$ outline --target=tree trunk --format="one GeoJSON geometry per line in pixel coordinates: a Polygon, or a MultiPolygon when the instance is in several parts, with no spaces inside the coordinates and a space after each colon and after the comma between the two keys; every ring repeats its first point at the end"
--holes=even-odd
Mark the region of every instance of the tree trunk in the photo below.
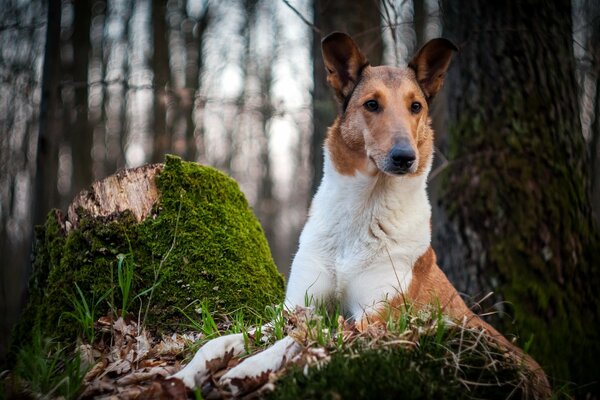
{"type": "Polygon", "coordinates": [[[417,50],[425,44],[427,28],[427,21],[428,17],[427,12],[427,0],[413,0],[413,23],[415,34],[415,51],[417,50]]]}
{"type": "Polygon", "coordinates": [[[591,132],[592,136],[590,144],[591,162],[592,173],[591,174],[591,185],[593,209],[596,226],[600,226],[600,54],[598,54],[597,69],[596,92],[595,97],[594,120],[591,127],[591,132]]]}
{"type": "MultiPolygon", "coordinates": [[[[102,84],[100,89],[101,95],[101,101],[96,112],[96,118],[91,122],[94,127],[94,141],[100,141],[104,144],[109,142],[110,132],[109,134],[107,119],[107,109],[110,102],[108,98],[108,89],[106,84],[102,84]]],[[[100,35],[92,44],[92,52],[93,62],[100,64],[99,78],[103,81],[107,80],[108,59],[110,54],[110,48],[113,42],[107,39],[107,35],[100,35]]],[[[94,171],[97,176],[105,176],[111,171],[115,171],[112,154],[109,154],[108,148],[111,146],[106,144],[100,160],[94,160],[94,171]]],[[[91,29],[100,29],[104,32],[107,28],[109,11],[107,0],[96,2],[96,12],[93,19],[93,25],[91,29]]]]}
{"type": "Polygon", "coordinates": [[[184,100],[184,110],[186,121],[186,140],[185,159],[192,161],[197,161],[198,157],[205,159],[204,139],[202,126],[197,126],[195,116],[197,108],[204,108],[200,101],[195,101],[200,90],[200,75],[203,68],[203,56],[202,52],[204,40],[204,35],[210,20],[210,12],[208,4],[198,19],[193,22],[188,15],[188,25],[184,28],[184,32],[186,44],[186,67],[185,71],[186,79],[186,94],[188,98],[184,100]]]}
{"type": "MultiPolygon", "coordinates": [[[[283,259],[277,250],[280,248],[277,232],[277,212],[279,209],[276,198],[273,191],[273,175],[269,147],[270,135],[268,122],[273,118],[275,111],[270,93],[272,84],[274,79],[273,74],[273,65],[275,58],[275,49],[276,43],[273,42],[271,52],[272,56],[262,60],[263,64],[258,69],[260,88],[260,110],[261,132],[262,136],[260,140],[261,145],[259,155],[261,162],[261,174],[259,180],[257,207],[257,212],[262,225],[272,253],[278,262],[277,265],[282,265],[283,259]]],[[[280,37],[276,33],[273,37],[280,37]]]]}
{"type": "Polygon", "coordinates": [[[313,79],[314,83],[313,96],[313,134],[311,142],[311,148],[310,161],[313,169],[312,176],[311,193],[315,193],[321,181],[323,165],[323,144],[327,129],[332,124],[337,112],[333,96],[326,81],[326,73],[321,52],[321,38],[334,31],[340,31],[350,34],[364,52],[372,65],[377,65],[381,62],[383,51],[383,46],[381,34],[381,22],[378,0],[349,2],[342,0],[313,0],[314,24],[321,32],[313,31],[313,43],[312,47],[313,63],[313,79]]]}
{"type": "Polygon", "coordinates": [[[592,225],[590,201],[585,184],[587,158],[579,118],[572,43],[571,8],[569,1],[547,2],[539,0],[493,2],[442,1],[445,36],[456,42],[461,50],[447,79],[451,133],[449,140],[450,167],[445,170],[445,184],[438,216],[434,215],[435,245],[440,263],[460,291],[482,295],[494,290],[498,301],[506,301],[507,309],[516,318],[516,327],[509,327],[509,317],[501,320],[505,331],[515,331],[525,340],[535,336],[531,352],[547,371],[561,382],[570,379],[582,385],[597,378],[595,364],[600,355],[596,333],[598,324],[599,306],[594,300],[598,281],[597,262],[598,237],[592,225]]]}
{"type": "Polygon", "coordinates": [[[171,132],[168,131],[167,120],[167,85],[170,79],[169,53],[167,41],[167,34],[166,15],[167,1],[161,0],[152,1],[152,24],[153,48],[152,65],[154,77],[153,81],[154,89],[154,107],[153,111],[154,125],[154,135],[152,157],[152,162],[160,162],[164,157],[165,153],[171,149],[171,132]]]}
{"type": "MultiPolygon", "coordinates": [[[[118,120],[118,124],[119,128],[109,148],[115,154],[107,154],[107,158],[112,166],[112,170],[120,170],[126,166],[126,160],[125,155],[128,139],[128,105],[129,83],[132,70],[130,60],[126,57],[122,62],[122,76],[123,82],[121,86],[121,95],[118,120]]],[[[134,5],[131,1],[124,12],[122,21],[124,28],[121,40],[126,46],[128,53],[133,52],[131,41],[131,26],[134,13],[134,5]]]]}
{"type": "Polygon", "coordinates": [[[590,25],[588,28],[592,34],[589,37],[588,49],[590,52],[592,63],[592,74],[595,78],[596,88],[594,98],[593,120],[591,126],[590,150],[591,158],[591,181],[592,203],[596,226],[600,226],[600,5],[596,2],[592,0],[587,5],[586,9],[590,14],[590,25]]]}
{"type": "Polygon", "coordinates": [[[75,94],[74,99],[75,124],[69,132],[71,145],[73,180],[71,184],[72,195],[77,193],[93,181],[93,168],[92,155],[93,133],[88,118],[88,66],[91,48],[90,33],[92,6],[92,0],[78,0],[73,2],[74,12],[72,44],[73,44],[73,79],[75,83],[74,90],[75,94]]]}
{"type": "Polygon", "coordinates": [[[39,123],[39,132],[36,165],[36,172],[33,205],[33,224],[43,223],[46,213],[53,207],[57,206],[59,201],[59,195],[57,187],[58,155],[62,132],[60,109],[61,56],[60,50],[61,16],[61,0],[48,0],[48,20],[42,81],[41,105],[39,123]]]}

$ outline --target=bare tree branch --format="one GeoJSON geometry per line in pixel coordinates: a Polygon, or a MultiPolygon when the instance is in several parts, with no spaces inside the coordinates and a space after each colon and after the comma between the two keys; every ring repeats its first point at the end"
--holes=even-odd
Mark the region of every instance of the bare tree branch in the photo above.
{"type": "Polygon", "coordinates": [[[309,26],[312,30],[320,35],[322,34],[322,32],[319,28],[309,21],[295,8],[286,0],[282,0],[284,4],[294,12],[305,24],[309,26]]]}

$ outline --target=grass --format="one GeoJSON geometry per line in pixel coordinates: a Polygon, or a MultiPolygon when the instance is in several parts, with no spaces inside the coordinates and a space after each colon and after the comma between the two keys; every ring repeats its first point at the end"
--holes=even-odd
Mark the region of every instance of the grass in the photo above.
{"type": "Polygon", "coordinates": [[[408,399],[473,399],[477,398],[496,399],[525,399],[534,397],[531,373],[520,366],[519,362],[507,356],[479,330],[468,328],[448,319],[437,305],[418,310],[409,305],[388,317],[384,324],[373,325],[360,332],[353,323],[342,318],[339,307],[334,308],[314,303],[312,307],[286,311],[282,306],[268,308],[267,313],[272,323],[264,326],[259,324],[254,329],[242,322],[248,319],[239,311],[225,325],[214,322],[209,312],[202,307],[202,318],[197,329],[213,337],[221,334],[246,332],[250,339],[247,343],[247,356],[255,353],[287,334],[291,334],[308,349],[312,348],[326,355],[317,360],[310,356],[298,358],[285,372],[279,372],[280,378],[275,385],[275,391],[267,396],[272,399],[338,399],[342,398],[363,399],[397,398],[408,399]],[[214,331],[220,327],[220,333],[214,331]]]}
{"type": "Polygon", "coordinates": [[[503,354],[489,339],[478,331],[460,326],[446,319],[438,307],[417,311],[408,306],[404,311],[387,320],[385,326],[374,326],[365,332],[354,331],[343,334],[341,324],[334,330],[330,318],[337,315],[318,308],[306,324],[295,329],[306,329],[307,345],[325,348],[329,354],[329,361],[307,368],[303,365],[294,366],[275,384],[275,391],[269,395],[269,399],[338,399],[342,398],[363,399],[397,398],[408,399],[467,398],[508,399],[532,398],[533,394],[529,385],[530,374],[503,354]]]}
{"type": "Polygon", "coordinates": [[[189,323],[184,326],[202,334],[202,339],[187,346],[188,354],[186,361],[189,361],[200,347],[210,340],[222,335],[237,334],[243,334],[246,353],[251,354],[256,351],[265,347],[277,337],[283,338],[285,328],[282,324],[286,322],[283,313],[283,307],[266,307],[265,313],[273,317],[273,321],[279,321],[275,324],[263,325],[263,318],[261,314],[251,309],[238,309],[229,314],[223,315],[219,318],[219,322],[215,319],[206,302],[202,302],[194,309],[194,313],[189,313],[186,309],[190,308],[195,304],[191,304],[185,309],[178,309],[187,319],[189,323]],[[270,334],[276,329],[275,338],[270,334]],[[194,314],[198,314],[200,318],[195,317],[194,314]],[[263,331],[266,327],[267,331],[263,331]]]}
{"type": "MultiPolygon", "coordinates": [[[[409,399],[456,399],[460,398],[513,399],[532,398],[528,373],[503,353],[479,331],[461,326],[446,318],[438,305],[418,310],[408,305],[398,312],[390,313],[384,324],[374,325],[360,332],[353,323],[344,319],[339,308],[324,304],[313,304],[309,307],[286,310],[283,306],[267,307],[266,313],[269,324],[263,325],[264,317],[250,309],[240,309],[216,319],[206,302],[200,302],[195,311],[199,316],[180,310],[189,320],[189,328],[202,333],[204,339],[190,347],[190,357],[205,341],[223,334],[243,333],[248,357],[290,333],[307,348],[318,349],[324,356],[316,361],[310,357],[302,357],[281,374],[274,391],[266,395],[272,399],[337,399],[341,398],[364,399],[396,398],[409,399]]],[[[65,359],[63,351],[54,343],[43,340],[38,332],[32,347],[22,349],[13,375],[26,385],[28,391],[53,397],[75,398],[80,391],[80,384],[83,373],[77,356],[65,359]]],[[[195,398],[204,398],[201,390],[194,392],[195,398]]]]}
{"type": "Polygon", "coordinates": [[[117,268],[117,280],[121,295],[121,317],[125,319],[129,305],[131,291],[134,273],[134,263],[132,253],[128,254],[119,254],[117,257],[118,261],[117,268]]]}
{"type": "Polygon", "coordinates": [[[208,308],[207,304],[205,302],[201,302],[199,307],[194,310],[200,314],[200,320],[198,320],[189,315],[185,310],[179,309],[180,312],[188,319],[189,323],[187,326],[193,330],[201,332],[206,340],[209,340],[218,336],[221,334],[212,314],[208,308]]]}
{"type": "Polygon", "coordinates": [[[78,323],[83,340],[91,345],[94,341],[95,337],[94,325],[97,318],[96,310],[101,303],[110,294],[111,296],[108,302],[109,307],[112,311],[113,315],[120,315],[121,318],[125,318],[129,310],[131,302],[141,298],[147,294],[149,294],[141,327],[145,326],[145,322],[152,299],[153,291],[162,282],[160,271],[164,262],[168,257],[176,242],[181,206],[178,212],[173,240],[169,251],[165,254],[160,263],[158,268],[154,270],[154,279],[150,287],[141,290],[137,295],[133,296],[133,285],[135,273],[135,262],[131,244],[126,236],[129,246],[129,252],[125,254],[121,253],[117,254],[117,282],[115,286],[113,276],[113,271],[111,268],[111,287],[96,302],[93,297],[89,302],[76,282],[75,284],[77,295],[73,295],[65,291],[74,309],[73,311],[65,311],[61,316],[71,317],[78,323]],[[121,303],[120,311],[115,306],[114,293],[118,287],[120,293],[121,303]]]}
{"type": "Polygon", "coordinates": [[[311,302],[307,300],[310,307],[285,310],[282,306],[266,308],[270,324],[262,325],[259,318],[254,328],[244,321],[249,320],[241,310],[225,318],[223,323],[217,323],[203,304],[199,309],[201,317],[194,327],[207,337],[240,332],[245,334],[247,357],[290,333],[308,349],[312,349],[325,356],[315,359],[309,351],[306,357],[300,356],[287,370],[278,372],[280,378],[275,385],[275,390],[266,397],[273,399],[338,399],[342,398],[363,399],[397,398],[408,399],[477,399],[522,399],[533,398],[532,377],[515,359],[508,357],[481,331],[461,326],[444,315],[439,305],[417,310],[409,304],[397,312],[390,313],[384,324],[373,325],[360,332],[354,324],[341,316],[339,307],[311,302]]]}
{"type": "MultiPolygon", "coordinates": [[[[32,333],[30,341],[19,349],[14,369],[0,378],[0,389],[2,393],[17,397],[30,395],[37,398],[52,398],[61,397],[67,399],[76,398],[81,391],[81,384],[86,372],[80,361],[80,356],[73,343],[63,345],[53,339],[45,338],[38,325],[32,333]]],[[[112,286],[96,300],[93,290],[91,299],[86,297],[78,284],[74,283],[75,293],[64,292],[74,310],[62,312],[58,324],[63,323],[64,319],[74,320],[78,326],[80,339],[83,343],[93,344],[96,336],[95,325],[99,317],[97,310],[105,299],[113,315],[125,318],[133,301],[149,293],[147,308],[151,301],[152,292],[161,282],[157,272],[151,286],[133,296],[134,269],[135,263],[130,244],[130,253],[117,255],[117,281],[115,285],[111,275],[112,286]],[[114,297],[117,287],[120,294],[121,304],[120,311],[115,306],[114,297]]],[[[218,330],[207,307],[203,306],[204,320],[212,320],[211,333],[218,334],[218,330]]],[[[176,245],[174,237],[172,246],[176,245]]]]}
{"type": "Polygon", "coordinates": [[[59,324],[61,323],[63,317],[69,317],[75,320],[79,326],[81,336],[88,343],[93,343],[95,336],[95,329],[94,327],[97,317],[96,311],[101,302],[107,297],[110,291],[105,292],[97,301],[93,298],[89,302],[76,282],[75,285],[77,295],[75,295],[65,292],[65,294],[69,299],[74,309],[73,311],[67,311],[62,314],[59,320],[59,324]]]}
{"type": "Polygon", "coordinates": [[[81,391],[81,384],[87,369],[82,365],[78,352],[70,353],[68,349],[52,339],[45,338],[38,329],[33,329],[31,342],[19,350],[17,361],[11,375],[4,383],[6,397],[29,395],[31,397],[44,399],[61,397],[67,399],[75,399],[81,391]]]}

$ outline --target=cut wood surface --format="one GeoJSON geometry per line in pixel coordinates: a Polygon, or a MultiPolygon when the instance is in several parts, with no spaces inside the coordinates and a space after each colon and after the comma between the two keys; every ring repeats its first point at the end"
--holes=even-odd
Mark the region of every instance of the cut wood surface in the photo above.
{"type": "Polygon", "coordinates": [[[68,208],[66,220],[64,226],[67,232],[78,227],[78,216],[76,210],[81,208],[92,216],[108,216],[112,214],[130,210],[138,222],[144,219],[150,212],[158,196],[158,192],[154,177],[164,169],[164,164],[151,164],[135,168],[122,170],[115,174],[92,184],[90,188],[79,193],[68,208]]]}

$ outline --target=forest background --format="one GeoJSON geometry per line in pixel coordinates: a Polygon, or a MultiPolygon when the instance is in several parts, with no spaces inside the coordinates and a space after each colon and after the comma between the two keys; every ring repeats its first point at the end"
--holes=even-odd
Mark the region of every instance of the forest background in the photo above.
{"type": "Polygon", "coordinates": [[[555,378],[584,385],[594,380],[592,364],[600,355],[597,333],[600,312],[595,290],[600,282],[598,224],[600,217],[600,2],[593,0],[504,0],[367,0],[352,2],[337,0],[171,0],[167,1],[87,0],[3,0],[0,13],[0,357],[5,354],[11,329],[25,303],[34,225],[39,224],[51,208],[65,209],[75,195],[95,181],[124,168],[163,161],[166,153],[219,168],[238,181],[261,222],[280,271],[286,275],[311,198],[321,179],[323,138],[336,111],[320,56],[320,38],[335,29],[352,34],[373,64],[403,65],[426,40],[444,35],[461,48],[431,112],[436,135],[436,159],[430,179],[434,245],[440,265],[458,289],[476,300],[485,297],[480,310],[492,311],[491,321],[527,341],[534,337],[532,352],[555,378]]]}

